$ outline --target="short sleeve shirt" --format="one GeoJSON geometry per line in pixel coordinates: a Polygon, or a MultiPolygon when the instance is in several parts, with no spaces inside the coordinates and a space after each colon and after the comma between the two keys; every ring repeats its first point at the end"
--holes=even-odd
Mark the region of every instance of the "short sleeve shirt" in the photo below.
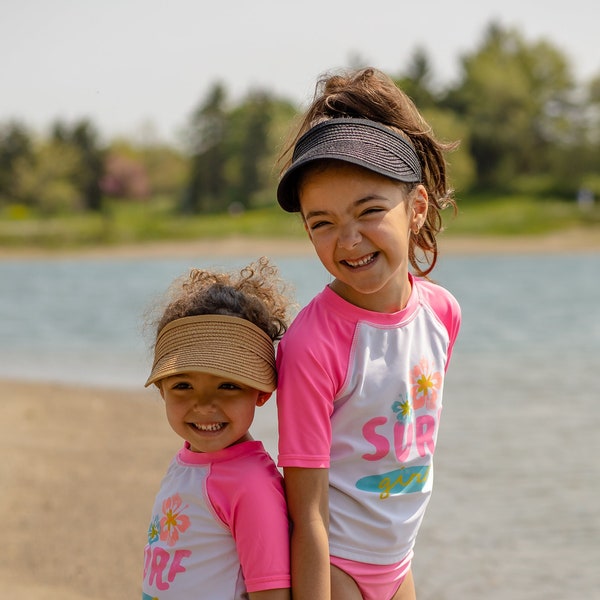
{"type": "Polygon", "coordinates": [[[362,309],[344,300],[327,287],[301,311],[279,345],[277,358],[279,378],[277,397],[279,420],[279,465],[284,467],[329,468],[330,551],[333,556],[374,564],[389,564],[400,561],[411,552],[431,492],[433,480],[433,458],[442,406],[444,377],[460,322],[460,309],[454,297],[446,290],[429,282],[411,277],[412,291],[406,307],[398,313],[378,313],[362,309]]]}
{"type": "Polygon", "coordinates": [[[156,598],[167,600],[206,598],[227,600],[247,598],[246,592],[289,587],[289,526],[281,475],[260,441],[247,441],[214,453],[193,453],[186,443],[173,460],[165,476],[155,500],[145,551],[143,599],[156,598]]]}

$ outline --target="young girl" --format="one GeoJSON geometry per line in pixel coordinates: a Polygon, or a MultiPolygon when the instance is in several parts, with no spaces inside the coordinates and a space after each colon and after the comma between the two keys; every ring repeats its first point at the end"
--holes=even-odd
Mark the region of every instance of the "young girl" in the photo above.
{"type": "Polygon", "coordinates": [[[164,600],[202,598],[218,599],[289,600],[289,525],[281,477],[261,442],[252,440],[249,431],[256,407],[264,404],[276,387],[274,342],[285,332],[287,304],[275,269],[264,259],[243,269],[238,276],[193,269],[188,278],[172,287],[172,297],[157,325],[154,361],[146,386],[156,384],[164,401],[168,423],[186,442],[170,465],[154,504],[145,553],[143,598],[164,600]]]}
{"type": "Polygon", "coordinates": [[[441,229],[440,209],[451,200],[447,185],[443,151],[450,148],[438,142],[410,100],[382,72],[366,69],[347,76],[334,76],[323,80],[302,123],[278,188],[278,202],[288,212],[299,212],[316,253],[334,280],[301,311],[278,346],[279,465],[283,467],[288,506],[292,523],[292,588],[294,600],[340,599],[405,600],[416,598],[410,569],[414,543],[433,486],[432,463],[441,411],[443,381],[460,323],[459,306],[450,293],[426,279],[437,259],[436,235],[441,229]]]}

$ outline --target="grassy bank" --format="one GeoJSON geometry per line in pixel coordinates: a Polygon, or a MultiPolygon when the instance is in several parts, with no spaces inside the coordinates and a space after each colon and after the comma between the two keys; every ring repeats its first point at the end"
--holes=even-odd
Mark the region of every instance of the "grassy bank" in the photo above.
{"type": "Polygon", "coordinates": [[[301,237],[304,233],[298,217],[288,215],[274,208],[248,211],[234,216],[228,214],[198,215],[177,215],[160,204],[121,204],[113,203],[100,214],[76,214],[57,217],[13,219],[0,218],[0,247],[73,248],[83,246],[113,245],[160,241],[179,241],[197,239],[217,239],[233,235],[255,237],[301,237]]]}
{"type": "Polygon", "coordinates": [[[458,212],[457,219],[445,214],[445,221],[448,234],[506,236],[540,235],[583,227],[595,228],[600,232],[600,202],[587,209],[581,209],[576,203],[555,199],[542,200],[526,196],[475,196],[463,198],[458,202],[458,212]]]}
{"type": "MultiPolygon", "coordinates": [[[[275,207],[254,210],[235,215],[226,214],[210,215],[175,215],[164,203],[121,203],[113,202],[100,214],[78,214],[46,218],[27,216],[19,218],[0,216],[0,247],[9,248],[35,247],[40,248],[71,248],[95,246],[109,246],[142,242],[200,240],[220,239],[231,236],[283,239],[300,238],[305,235],[298,215],[290,215],[275,207]]],[[[458,214],[455,219],[450,210],[445,211],[444,216],[448,236],[512,236],[539,235],[585,227],[600,231],[600,207],[598,203],[591,209],[583,211],[575,203],[549,199],[543,200],[514,196],[510,197],[469,197],[460,200],[458,214]]]]}

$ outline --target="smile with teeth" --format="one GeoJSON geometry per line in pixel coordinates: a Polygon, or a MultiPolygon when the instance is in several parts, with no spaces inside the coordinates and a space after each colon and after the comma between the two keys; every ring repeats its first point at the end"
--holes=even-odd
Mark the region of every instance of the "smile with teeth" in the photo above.
{"type": "Polygon", "coordinates": [[[371,253],[356,260],[345,259],[342,262],[351,267],[355,268],[364,266],[371,263],[376,258],[376,253],[371,253]]]}
{"type": "Polygon", "coordinates": [[[206,424],[192,423],[193,426],[200,431],[205,432],[215,432],[219,431],[225,427],[225,423],[214,423],[206,424]]]}

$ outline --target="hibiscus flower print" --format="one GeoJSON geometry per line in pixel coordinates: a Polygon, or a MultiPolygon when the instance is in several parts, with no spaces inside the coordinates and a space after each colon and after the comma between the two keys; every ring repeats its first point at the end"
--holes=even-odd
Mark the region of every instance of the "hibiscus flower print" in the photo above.
{"type": "Polygon", "coordinates": [[[164,501],[162,507],[163,516],[160,521],[160,539],[166,542],[169,547],[175,545],[179,538],[179,535],[187,530],[190,525],[190,518],[182,512],[187,506],[182,506],[182,500],[179,494],[175,494],[164,501]]]}
{"type": "Polygon", "coordinates": [[[401,423],[405,423],[409,418],[411,414],[411,407],[409,401],[401,397],[401,401],[395,401],[392,406],[393,411],[396,415],[397,420],[401,423]]]}
{"type": "Polygon", "coordinates": [[[424,406],[430,410],[436,409],[438,394],[442,384],[442,374],[438,371],[434,371],[434,367],[426,358],[422,358],[419,363],[412,368],[411,373],[411,389],[413,400],[413,407],[416,410],[424,406]]]}

